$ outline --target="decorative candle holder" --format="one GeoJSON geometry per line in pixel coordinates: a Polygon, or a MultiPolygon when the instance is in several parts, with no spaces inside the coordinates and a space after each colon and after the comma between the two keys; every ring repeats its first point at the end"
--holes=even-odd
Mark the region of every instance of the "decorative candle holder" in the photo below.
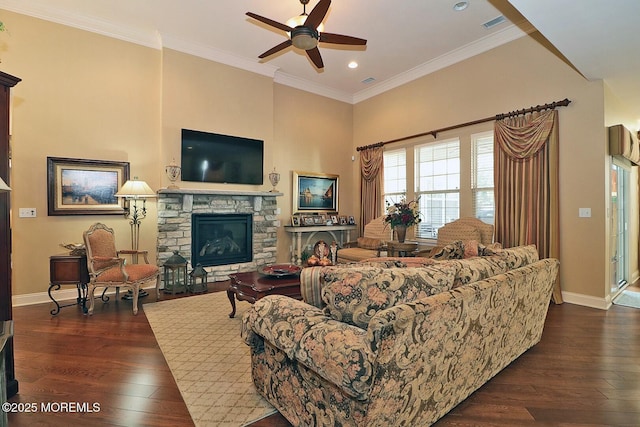
{"type": "Polygon", "coordinates": [[[276,187],[280,180],[280,175],[276,170],[274,166],[274,169],[268,176],[270,182],[273,187],[273,189],[269,191],[273,192],[277,192],[277,191],[276,187]]]}
{"type": "Polygon", "coordinates": [[[175,181],[177,180],[180,175],[181,171],[181,167],[176,164],[175,159],[172,159],[172,162],[168,165],[166,166],[165,171],[171,183],[167,188],[170,189],[177,189],[179,188],[176,184],[175,186],[175,181]]]}

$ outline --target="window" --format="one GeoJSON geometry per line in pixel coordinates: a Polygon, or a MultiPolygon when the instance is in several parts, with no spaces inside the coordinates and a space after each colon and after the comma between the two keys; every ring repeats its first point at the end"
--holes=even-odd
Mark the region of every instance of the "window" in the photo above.
{"type": "Polygon", "coordinates": [[[456,138],[445,141],[426,144],[415,147],[415,196],[419,199],[420,211],[423,217],[416,234],[420,238],[437,238],[437,229],[447,223],[459,218],[460,202],[460,140],[456,138]]]}
{"type": "Polygon", "coordinates": [[[471,136],[472,142],[472,151],[471,182],[473,211],[476,217],[487,223],[494,224],[494,214],[495,210],[494,195],[493,154],[493,132],[484,132],[486,133],[476,134],[471,136]]]}
{"type": "Polygon", "coordinates": [[[400,200],[406,194],[407,182],[406,150],[404,148],[386,151],[383,154],[383,159],[384,169],[383,174],[384,178],[383,187],[383,198],[385,201],[385,205],[394,203],[400,200]]]}

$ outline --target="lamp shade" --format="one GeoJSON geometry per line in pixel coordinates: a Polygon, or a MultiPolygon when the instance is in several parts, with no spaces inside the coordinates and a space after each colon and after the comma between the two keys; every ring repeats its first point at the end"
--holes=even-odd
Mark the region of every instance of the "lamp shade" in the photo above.
{"type": "Polygon", "coordinates": [[[6,192],[11,191],[11,189],[0,177],[0,192],[6,192]]]}
{"type": "Polygon", "coordinates": [[[138,180],[136,176],[133,180],[127,180],[120,190],[114,195],[117,197],[121,197],[134,199],[141,198],[149,198],[156,197],[156,194],[145,181],[138,180]]]}

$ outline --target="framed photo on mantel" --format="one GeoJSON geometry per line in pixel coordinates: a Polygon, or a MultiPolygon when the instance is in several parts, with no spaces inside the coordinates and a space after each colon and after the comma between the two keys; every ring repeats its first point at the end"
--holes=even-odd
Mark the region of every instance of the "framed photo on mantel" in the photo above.
{"type": "Polygon", "coordinates": [[[330,174],[297,171],[293,171],[293,213],[315,213],[338,212],[339,176],[330,174]]]}

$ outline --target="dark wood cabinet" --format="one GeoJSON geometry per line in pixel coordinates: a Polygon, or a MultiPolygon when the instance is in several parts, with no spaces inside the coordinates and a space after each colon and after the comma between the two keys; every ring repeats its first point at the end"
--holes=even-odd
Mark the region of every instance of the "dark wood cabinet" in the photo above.
{"type": "MultiPolygon", "coordinates": [[[[4,192],[0,194],[0,321],[12,320],[11,247],[10,193],[4,192]]],[[[22,80],[19,78],[0,72],[0,176],[10,187],[10,154],[9,127],[10,105],[10,89],[22,80]]],[[[8,398],[18,393],[18,382],[15,377],[14,362],[13,339],[9,338],[6,344],[4,353],[5,359],[6,387],[8,398]]]]}

